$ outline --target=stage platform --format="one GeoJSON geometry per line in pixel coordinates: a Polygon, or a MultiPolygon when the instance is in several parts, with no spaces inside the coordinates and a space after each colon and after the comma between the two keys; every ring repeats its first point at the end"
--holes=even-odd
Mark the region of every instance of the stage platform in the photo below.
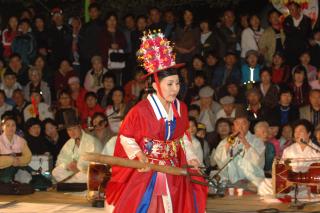
{"type": "MultiPolygon", "coordinates": [[[[99,212],[104,212],[104,209],[92,208],[84,196],[78,193],[75,194],[71,193],[49,192],[37,192],[31,195],[15,196],[0,196],[0,213],[38,213],[42,212],[49,213],[57,213],[72,212],[81,213],[88,212],[92,213],[99,212]],[[13,201],[17,201],[3,208],[3,204],[13,201]]],[[[244,212],[248,213],[253,212],[257,212],[262,209],[273,208],[277,209],[281,212],[320,212],[320,204],[306,205],[303,210],[298,210],[290,209],[288,204],[276,203],[268,203],[264,201],[257,195],[245,195],[241,197],[233,196],[227,196],[223,198],[208,198],[207,209],[208,213],[214,212],[221,213],[244,212]]]]}

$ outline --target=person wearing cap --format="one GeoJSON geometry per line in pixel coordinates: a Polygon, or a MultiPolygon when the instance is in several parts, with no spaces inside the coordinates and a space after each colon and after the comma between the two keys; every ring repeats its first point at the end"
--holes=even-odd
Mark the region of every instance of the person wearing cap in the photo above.
{"type": "Polygon", "coordinates": [[[101,56],[100,56],[97,55],[92,57],[91,62],[92,67],[87,73],[85,77],[84,84],[84,88],[88,91],[94,92],[96,93],[99,89],[103,87],[103,84],[102,79],[104,74],[108,71],[103,65],[101,56]]]}
{"type": "Polygon", "coordinates": [[[273,57],[276,52],[283,52],[284,48],[285,37],[285,33],[283,31],[280,18],[280,13],[275,9],[273,9],[268,12],[268,21],[270,26],[267,28],[265,30],[261,36],[258,43],[259,49],[262,54],[264,57],[267,66],[271,66],[273,57]]]}
{"type": "Polygon", "coordinates": [[[237,83],[239,83],[241,79],[241,73],[239,68],[237,65],[237,60],[238,58],[236,53],[232,52],[228,51],[230,52],[227,52],[223,59],[224,63],[216,68],[213,73],[212,84],[214,88],[218,88],[224,85],[229,81],[233,81],[237,83]]]}
{"type": "Polygon", "coordinates": [[[7,103],[14,105],[13,102],[12,97],[14,90],[18,89],[22,89],[22,87],[17,81],[16,73],[13,72],[9,70],[6,70],[3,76],[3,81],[4,82],[0,83],[0,89],[4,91],[6,95],[7,99],[7,103]]]}
{"type": "Polygon", "coordinates": [[[49,62],[51,66],[55,69],[58,69],[60,62],[64,59],[71,60],[72,58],[72,29],[64,24],[64,22],[63,11],[59,8],[53,8],[51,12],[52,27],[49,29],[49,33],[48,46],[50,55],[49,58],[49,62]]]}
{"type": "Polygon", "coordinates": [[[220,118],[231,118],[231,119],[235,118],[236,114],[236,110],[234,102],[234,97],[230,96],[226,96],[220,99],[220,103],[222,107],[223,108],[219,110],[216,116],[217,121],[220,118]]]}
{"type": "Polygon", "coordinates": [[[47,118],[54,118],[53,113],[52,113],[49,105],[43,102],[42,101],[42,93],[40,90],[34,89],[33,89],[30,94],[30,98],[31,102],[24,110],[23,112],[25,121],[29,119],[30,118],[39,118],[40,121],[42,121],[47,118]]]}
{"type": "Polygon", "coordinates": [[[84,106],[83,101],[85,100],[85,96],[87,92],[82,86],[81,88],[80,81],[79,77],[75,76],[68,78],[68,88],[70,91],[71,96],[76,108],[77,108],[78,112],[81,112],[84,106]]]}
{"type": "Polygon", "coordinates": [[[30,94],[32,90],[39,90],[42,92],[42,96],[45,104],[51,105],[51,92],[48,83],[42,80],[42,73],[39,69],[35,67],[31,67],[28,72],[29,76],[29,81],[25,87],[24,86],[24,90],[25,100],[30,101],[30,94]]]}
{"type": "MultiPolygon", "coordinates": [[[[216,115],[221,108],[220,104],[214,101],[213,98],[214,94],[214,90],[210,87],[208,86],[204,86],[206,87],[201,88],[199,92],[200,100],[193,103],[200,106],[200,115],[198,121],[206,125],[207,130],[207,134],[209,134],[213,133],[216,120],[216,115]]],[[[209,142],[210,144],[210,139],[209,142]]]]}
{"type": "Polygon", "coordinates": [[[64,145],[61,150],[57,158],[55,167],[52,172],[53,179],[58,182],[71,183],[87,183],[87,176],[88,162],[81,159],[81,155],[88,152],[91,153],[100,153],[102,149],[101,144],[98,139],[86,133],[81,127],[81,123],[79,119],[74,111],[65,111],[64,115],[66,122],[65,127],[70,138],[64,145]]]}
{"type": "Polygon", "coordinates": [[[25,121],[25,133],[26,131],[24,138],[25,138],[27,142],[31,152],[32,152],[32,155],[49,155],[49,150],[45,143],[45,140],[41,131],[41,121],[37,118],[31,118],[25,121]]]}
{"type": "Polygon", "coordinates": [[[36,41],[34,36],[31,31],[31,25],[30,20],[26,19],[22,19],[19,24],[20,34],[17,35],[13,41],[11,47],[13,52],[16,53],[20,54],[23,63],[28,66],[34,59],[36,55],[37,48],[36,45],[36,41]]]}
{"type": "Polygon", "coordinates": [[[279,99],[278,104],[272,109],[272,113],[278,118],[276,119],[280,121],[281,126],[285,125],[290,124],[295,121],[299,119],[299,108],[292,104],[293,96],[293,94],[291,90],[287,87],[282,87],[280,90],[279,95],[279,99]]]}
{"type": "Polygon", "coordinates": [[[259,63],[259,52],[255,50],[250,50],[246,52],[245,63],[242,64],[241,69],[242,76],[241,77],[241,84],[245,85],[248,84],[253,84],[259,81],[260,81],[260,72],[261,66],[259,63]]]}
{"type": "MultiPolygon", "coordinates": [[[[193,150],[190,136],[187,131],[189,125],[187,108],[185,104],[177,99],[180,87],[177,69],[185,64],[176,64],[172,52],[173,48],[161,32],[151,32],[142,38],[142,42],[140,50],[141,58],[147,73],[144,78],[151,76],[152,87],[155,91],[145,99],[141,101],[131,109],[124,119],[119,131],[114,152],[114,156],[153,164],[171,166],[181,168],[182,165],[187,164],[195,168],[200,165],[200,161],[195,154],[193,150]],[[160,54],[159,58],[151,53],[157,48],[166,50],[164,55],[160,54]],[[150,61],[147,56],[148,54],[152,57],[150,61]]],[[[112,171],[112,176],[106,187],[106,195],[105,210],[108,212],[195,212],[204,213],[206,206],[207,187],[191,183],[189,178],[150,170],[146,163],[145,168],[137,169],[113,166],[112,171]]],[[[191,177],[200,181],[204,180],[200,177],[191,177]]]]}
{"type": "Polygon", "coordinates": [[[222,180],[228,181],[232,184],[236,184],[238,182],[248,181],[256,187],[264,180],[264,173],[263,169],[265,161],[265,146],[263,142],[249,131],[250,123],[248,119],[244,116],[239,116],[234,120],[233,124],[233,128],[232,135],[236,137],[230,142],[230,137],[227,137],[220,142],[216,149],[214,158],[217,163],[218,167],[221,169],[230,159],[234,157],[234,160],[230,162],[220,174],[222,180]],[[237,157],[233,156],[239,153],[237,157]]]}
{"type": "Polygon", "coordinates": [[[15,178],[16,173],[18,172],[19,168],[26,167],[30,163],[32,155],[26,141],[21,137],[16,134],[16,120],[12,117],[8,116],[1,121],[1,126],[3,131],[0,137],[0,183],[11,183],[15,178]]]}

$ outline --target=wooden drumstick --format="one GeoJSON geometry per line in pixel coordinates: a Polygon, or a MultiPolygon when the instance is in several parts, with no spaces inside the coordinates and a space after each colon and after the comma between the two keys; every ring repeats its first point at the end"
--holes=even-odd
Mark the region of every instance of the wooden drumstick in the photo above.
{"type": "Polygon", "coordinates": [[[143,163],[137,160],[131,160],[124,158],[116,157],[105,155],[94,153],[86,153],[81,156],[83,160],[100,163],[105,164],[107,164],[111,166],[116,166],[140,169],[144,168],[148,166],[149,167],[153,170],[159,172],[165,173],[173,175],[181,175],[185,176],[188,175],[187,170],[183,168],[169,166],[159,165],[147,163],[143,163]]]}

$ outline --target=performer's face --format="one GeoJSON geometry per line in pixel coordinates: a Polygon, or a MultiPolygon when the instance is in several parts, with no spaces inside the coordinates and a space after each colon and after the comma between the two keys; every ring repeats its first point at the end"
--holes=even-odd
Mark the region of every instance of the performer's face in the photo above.
{"type": "Polygon", "coordinates": [[[301,125],[297,126],[294,130],[294,138],[296,142],[300,142],[302,140],[306,142],[308,142],[310,137],[310,132],[309,134],[307,130],[304,125],[301,125]]]}
{"type": "Polygon", "coordinates": [[[243,134],[246,135],[249,129],[249,123],[247,119],[243,118],[237,118],[234,122],[234,132],[238,132],[243,134]]]}
{"type": "Polygon", "coordinates": [[[73,126],[68,128],[67,127],[67,132],[70,138],[74,139],[79,138],[81,138],[81,127],[79,126],[73,126]]]}
{"type": "MultiPolygon", "coordinates": [[[[168,102],[173,102],[178,94],[180,89],[180,84],[178,75],[174,75],[163,78],[160,82],[160,87],[164,100],[168,102]]],[[[155,83],[153,83],[153,87],[156,91],[158,95],[159,93],[155,83]]]]}

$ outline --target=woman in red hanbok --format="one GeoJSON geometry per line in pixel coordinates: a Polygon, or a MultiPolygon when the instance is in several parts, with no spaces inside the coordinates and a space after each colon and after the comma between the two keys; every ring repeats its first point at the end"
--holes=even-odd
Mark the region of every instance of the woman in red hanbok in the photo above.
{"type": "MultiPolygon", "coordinates": [[[[137,159],[143,162],[176,167],[181,167],[185,165],[193,165],[196,169],[199,165],[199,161],[193,152],[190,138],[187,133],[188,125],[188,117],[187,108],[185,104],[176,99],[180,88],[179,79],[176,68],[182,65],[175,64],[169,43],[160,32],[143,37],[140,52],[145,56],[150,53],[154,60],[158,60],[158,63],[147,57],[144,57],[144,66],[148,73],[146,76],[152,75],[152,87],[156,92],[149,95],[147,99],[140,102],[128,113],[121,126],[115,148],[114,156],[132,159],[137,159]],[[152,55],[152,50],[160,51],[156,55],[152,55]],[[147,66],[149,62],[154,64],[151,66],[147,66]],[[162,57],[166,57],[165,61],[162,57]]],[[[114,166],[112,169],[112,176],[106,188],[106,207],[107,212],[171,212],[180,213],[197,212],[201,213],[205,211],[207,192],[207,187],[192,183],[189,177],[185,176],[178,176],[152,171],[148,167],[139,170],[114,166]]],[[[198,180],[203,181],[199,177],[198,180]]]]}

